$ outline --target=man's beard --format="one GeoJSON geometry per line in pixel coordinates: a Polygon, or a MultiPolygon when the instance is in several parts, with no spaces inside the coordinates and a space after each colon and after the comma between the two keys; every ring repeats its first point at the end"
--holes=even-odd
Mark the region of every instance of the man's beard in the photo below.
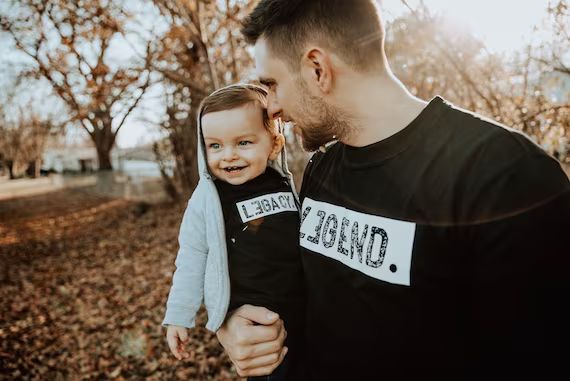
{"type": "Polygon", "coordinates": [[[346,114],[337,108],[326,103],[319,97],[311,95],[303,82],[301,82],[299,109],[296,113],[295,124],[301,134],[302,140],[302,145],[305,150],[311,152],[318,150],[320,147],[333,140],[345,140],[349,135],[353,128],[348,122],[349,118],[346,114]]]}

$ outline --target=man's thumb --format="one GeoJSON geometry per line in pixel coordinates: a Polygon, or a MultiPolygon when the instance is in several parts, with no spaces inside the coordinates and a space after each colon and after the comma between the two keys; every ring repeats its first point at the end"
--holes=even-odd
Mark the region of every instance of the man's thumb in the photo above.
{"type": "Polygon", "coordinates": [[[278,314],[264,307],[255,306],[249,305],[244,305],[236,310],[235,314],[240,317],[250,321],[250,322],[265,325],[269,325],[275,323],[279,318],[278,314]]]}

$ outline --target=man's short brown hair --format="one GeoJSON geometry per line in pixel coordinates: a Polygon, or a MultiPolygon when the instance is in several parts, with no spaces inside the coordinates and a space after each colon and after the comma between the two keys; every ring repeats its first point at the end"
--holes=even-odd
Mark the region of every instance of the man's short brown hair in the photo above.
{"type": "Polygon", "coordinates": [[[364,72],[382,68],[384,64],[384,31],[377,6],[374,0],[261,0],[244,22],[242,31],[248,43],[253,44],[261,37],[265,38],[272,52],[287,62],[293,69],[297,69],[304,49],[308,42],[313,42],[330,49],[344,61],[356,70],[364,72]]]}
{"type": "Polygon", "coordinates": [[[264,126],[270,133],[275,134],[277,132],[275,121],[271,120],[267,113],[267,91],[263,88],[257,85],[251,84],[233,84],[216,90],[203,99],[200,108],[200,120],[205,114],[221,111],[231,110],[249,104],[256,104],[259,106],[264,126]]]}

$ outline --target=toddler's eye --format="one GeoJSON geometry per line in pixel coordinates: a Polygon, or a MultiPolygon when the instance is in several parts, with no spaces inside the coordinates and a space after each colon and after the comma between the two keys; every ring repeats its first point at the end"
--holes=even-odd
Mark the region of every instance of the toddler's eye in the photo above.
{"type": "Polygon", "coordinates": [[[239,142],[238,145],[243,146],[250,144],[252,144],[252,142],[251,141],[243,140],[239,142]]]}
{"type": "Polygon", "coordinates": [[[219,149],[221,147],[219,143],[211,143],[209,146],[209,148],[215,149],[219,149]]]}

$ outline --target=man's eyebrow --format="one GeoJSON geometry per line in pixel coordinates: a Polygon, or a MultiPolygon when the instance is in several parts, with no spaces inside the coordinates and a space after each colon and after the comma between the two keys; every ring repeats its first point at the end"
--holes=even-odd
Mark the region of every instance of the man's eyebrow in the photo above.
{"type": "Polygon", "coordinates": [[[260,76],[259,81],[260,83],[265,86],[270,86],[276,84],[276,81],[274,79],[261,77],[260,76]]]}

